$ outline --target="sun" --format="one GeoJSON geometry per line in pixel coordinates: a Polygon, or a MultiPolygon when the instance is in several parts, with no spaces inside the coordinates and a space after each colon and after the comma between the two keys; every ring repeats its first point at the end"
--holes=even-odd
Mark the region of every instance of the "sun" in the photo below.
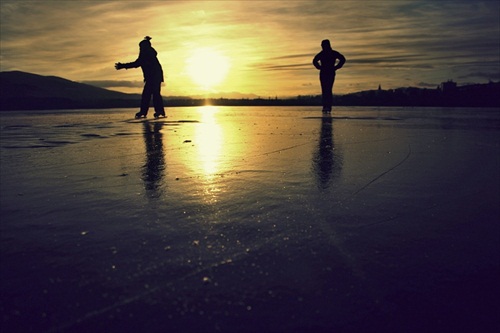
{"type": "Polygon", "coordinates": [[[230,62],[228,58],[218,51],[212,48],[201,48],[194,51],[190,57],[186,61],[187,71],[193,82],[200,86],[202,88],[207,90],[213,88],[222,82],[227,76],[230,66],[230,62]]]}

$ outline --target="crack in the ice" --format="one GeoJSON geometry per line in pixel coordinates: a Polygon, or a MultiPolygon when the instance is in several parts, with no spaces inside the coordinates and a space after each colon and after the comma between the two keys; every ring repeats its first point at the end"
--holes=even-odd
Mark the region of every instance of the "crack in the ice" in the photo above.
{"type": "Polygon", "coordinates": [[[410,156],[412,152],[411,147],[412,146],[408,145],[408,152],[407,154],[399,163],[392,167],[387,170],[376,177],[355,192],[354,191],[353,196],[359,193],[365,189],[373,183],[384,176],[398,167],[404,163],[410,156]]]}

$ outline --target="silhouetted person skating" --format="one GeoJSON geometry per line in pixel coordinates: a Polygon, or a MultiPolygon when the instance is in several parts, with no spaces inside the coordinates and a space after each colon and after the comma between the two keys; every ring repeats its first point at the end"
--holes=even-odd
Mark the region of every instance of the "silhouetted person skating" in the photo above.
{"type": "Polygon", "coordinates": [[[157,58],[157,52],[151,45],[151,37],[147,36],[139,43],[140,50],[139,57],[134,62],[126,63],[116,63],[115,66],[116,70],[141,67],[143,72],[145,83],[142,94],[140,111],[134,116],[137,118],[146,117],[148,112],[151,96],[153,97],[153,103],[155,111],[154,115],[155,119],[161,116],[165,116],[163,101],[162,97],[160,93],[161,89],[161,84],[164,80],[162,67],[157,58]]]}
{"type": "Polygon", "coordinates": [[[332,91],[336,73],[336,71],[342,67],[346,61],[345,57],[340,53],[332,49],[329,40],[323,40],[321,44],[323,50],[315,56],[313,60],[313,64],[320,72],[320,78],[322,93],[323,112],[331,112],[333,96],[332,95],[332,91]]]}

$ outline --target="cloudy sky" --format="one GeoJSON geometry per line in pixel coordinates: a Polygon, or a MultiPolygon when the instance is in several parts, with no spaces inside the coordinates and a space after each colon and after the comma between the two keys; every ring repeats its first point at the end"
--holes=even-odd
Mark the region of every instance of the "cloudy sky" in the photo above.
{"type": "Polygon", "coordinates": [[[311,64],[313,56],[320,51],[321,39],[331,39],[333,48],[346,56],[348,62],[337,74],[334,92],[344,93],[377,88],[379,84],[385,89],[408,86],[435,87],[441,82],[451,79],[460,83],[483,83],[500,80],[500,1],[456,0],[325,1],[274,0],[222,1],[45,1],[2,0],[0,4],[1,71],[19,70],[44,75],[53,75],[124,92],[140,92],[143,86],[141,69],[116,71],[113,63],[134,61],[138,54],[138,44],[146,34],[150,36],[166,75],[166,83],[162,91],[165,96],[216,94],[227,96],[233,93],[272,97],[319,94],[318,72],[311,64]]]}

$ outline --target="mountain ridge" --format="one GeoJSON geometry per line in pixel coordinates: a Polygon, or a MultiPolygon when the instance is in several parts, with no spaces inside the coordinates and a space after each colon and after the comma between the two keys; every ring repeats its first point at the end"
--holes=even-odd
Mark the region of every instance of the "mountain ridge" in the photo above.
{"type": "Polygon", "coordinates": [[[46,76],[19,71],[9,71],[7,72],[0,72],[0,110],[18,110],[41,109],[87,108],[108,107],[119,107],[130,106],[131,102],[135,106],[139,106],[140,95],[136,94],[128,94],[97,87],[90,85],[73,81],[55,76],[46,76]]]}

